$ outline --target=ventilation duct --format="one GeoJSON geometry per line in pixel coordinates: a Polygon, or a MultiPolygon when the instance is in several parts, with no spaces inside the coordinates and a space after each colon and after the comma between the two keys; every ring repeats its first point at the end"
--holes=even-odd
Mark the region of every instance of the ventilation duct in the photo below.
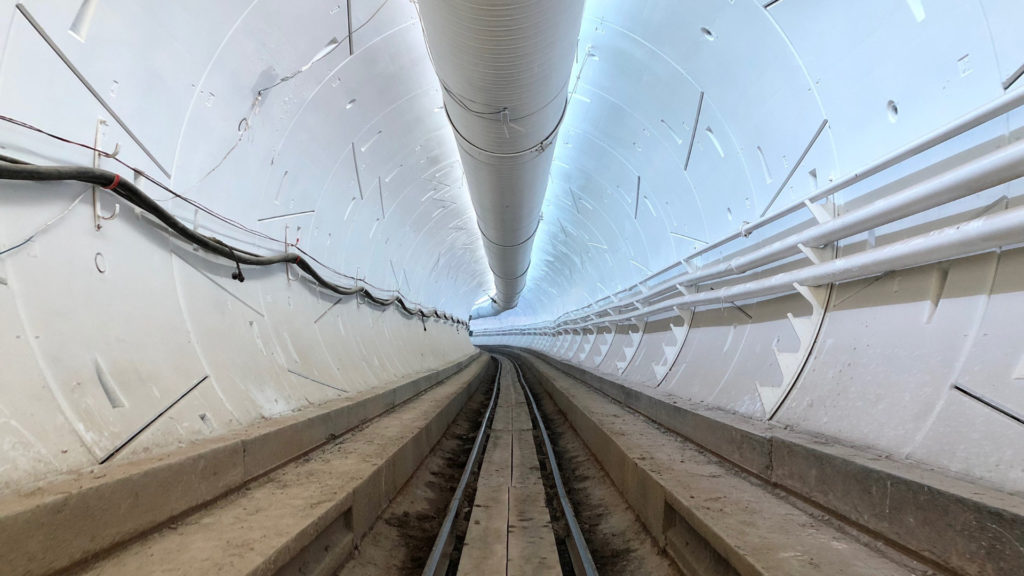
{"type": "Polygon", "coordinates": [[[494,277],[495,292],[490,301],[473,309],[472,318],[487,317],[515,307],[525,284],[553,154],[556,136],[567,106],[567,89],[582,16],[583,0],[539,0],[512,2],[505,0],[421,0],[419,10],[427,45],[442,88],[445,107],[454,131],[488,261],[494,277]]]}

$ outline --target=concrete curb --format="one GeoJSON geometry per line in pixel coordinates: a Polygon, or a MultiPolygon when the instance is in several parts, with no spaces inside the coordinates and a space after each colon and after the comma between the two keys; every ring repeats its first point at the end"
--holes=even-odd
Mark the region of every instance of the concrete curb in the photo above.
{"type": "Polygon", "coordinates": [[[11,495],[0,501],[0,532],[4,570],[14,574],[47,574],[70,566],[154,528],[241,485],[408,400],[476,362],[480,371],[488,360],[479,353],[441,369],[385,390],[370,390],[362,394],[247,427],[176,452],[149,459],[95,467],[71,478],[48,484],[31,493],[11,495]]]}
{"type": "MultiPolygon", "coordinates": [[[[693,442],[756,475],[803,498],[952,572],[974,576],[995,576],[1024,573],[1024,498],[972,483],[911,462],[891,460],[883,456],[723,412],[704,409],[654,389],[638,391],[534,351],[515,353],[531,362],[543,361],[693,442]]],[[[660,519],[651,517],[639,502],[631,502],[647,524],[661,528],[660,519]]]]}
{"type": "Polygon", "coordinates": [[[262,568],[265,573],[302,574],[334,574],[374,524],[379,516],[405,484],[464,407],[469,398],[483,385],[489,382],[486,360],[482,358],[476,372],[466,385],[456,394],[421,428],[392,453],[386,460],[319,518],[284,546],[278,549],[262,568]]]}

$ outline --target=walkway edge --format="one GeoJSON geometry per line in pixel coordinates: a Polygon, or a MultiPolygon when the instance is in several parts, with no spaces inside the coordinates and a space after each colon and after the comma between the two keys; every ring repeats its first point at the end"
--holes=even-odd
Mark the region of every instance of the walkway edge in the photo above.
{"type": "Polygon", "coordinates": [[[973,576],[990,576],[1024,573],[1024,498],[966,481],[914,463],[893,460],[861,450],[722,412],[705,409],[656,390],[636,390],[539,353],[518,350],[513,353],[531,363],[544,362],[755,475],[801,497],[948,570],[973,576]]]}
{"type": "Polygon", "coordinates": [[[13,494],[0,499],[0,541],[5,544],[1,554],[5,572],[13,574],[38,575],[59,571],[148,531],[192,509],[202,505],[360,425],[423,392],[462,370],[482,371],[489,362],[487,355],[476,353],[463,360],[385,390],[377,389],[240,429],[206,442],[154,458],[95,467],[68,479],[55,482],[28,494],[13,494]]]}

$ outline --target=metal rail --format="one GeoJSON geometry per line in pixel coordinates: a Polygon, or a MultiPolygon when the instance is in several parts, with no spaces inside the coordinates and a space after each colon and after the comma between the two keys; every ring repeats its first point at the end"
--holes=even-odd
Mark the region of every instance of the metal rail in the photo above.
{"type": "MultiPolygon", "coordinates": [[[[740,229],[717,240],[688,255],[679,262],[674,263],[628,287],[598,299],[584,306],[562,314],[551,323],[536,323],[518,326],[516,330],[507,333],[528,331],[532,329],[545,330],[583,316],[595,316],[605,310],[631,301],[630,295],[639,291],[642,297],[658,290],[661,285],[653,289],[646,287],[651,281],[675,270],[689,270],[683,275],[696,277],[701,267],[687,265],[698,257],[723,247],[737,240],[748,237],[754,232],[835,194],[971,130],[985,123],[1024,106],[1024,90],[1014,90],[964,115],[950,123],[888,154],[792,204],[775,212],[765,215],[753,222],[743,224],[740,229]]],[[[505,331],[476,331],[481,335],[504,335],[505,331]]],[[[717,273],[730,262],[725,261],[709,268],[717,273]]],[[[956,167],[949,172],[955,173],[956,167]]]]}
{"type": "Polygon", "coordinates": [[[560,504],[570,532],[570,553],[577,576],[597,576],[598,572],[573,511],[562,481],[552,445],[538,407],[527,385],[518,365],[513,359],[502,356],[512,364],[515,369],[519,383],[529,401],[544,444],[547,457],[554,480],[560,504]]]}
{"type": "MultiPolygon", "coordinates": [[[[737,299],[726,299],[721,291],[716,297],[700,290],[702,284],[724,278],[735,277],[803,252],[815,264],[822,264],[815,254],[816,247],[824,246],[1006,183],[1024,177],[1024,143],[1014,142],[866,205],[836,217],[828,216],[818,218],[817,224],[735,257],[663,278],[657,284],[649,285],[652,280],[673,270],[674,266],[647,278],[627,290],[631,297],[613,298],[613,302],[598,309],[592,307],[604,299],[562,316],[546,326],[534,325],[519,326],[506,331],[496,330],[476,331],[480,335],[501,335],[537,329],[544,331],[585,328],[592,325],[647,317],[682,304],[697,305],[719,303],[727,306],[737,299]],[[672,298],[680,292],[686,297],[672,298]]],[[[859,270],[851,270],[849,277],[837,277],[837,281],[861,277],[859,270]]],[[[986,218],[978,218],[955,225],[956,230],[986,218]]],[[[927,264],[934,260],[925,259],[905,266],[927,264]]],[[[958,257],[971,254],[966,251],[950,255],[958,257]]],[[[873,250],[877,254],[884,254],[885,247],[873,250]]],[[[739,286],[758,285],[759,280],[739,286]]],[[[806,204],[813,211],[815,205],[806,204]]]]}
{"type": "MultiPolygon", "coordinates": [[[[875,248],[766,277],[713,290],[685,293],[680,296],[663,298],[646,306],[636,307],[617,313],[612,309],[610,316],[595,316],[578,324],[539,331],[546,335],[563,334],[597,325],[616,324],[641,318],[648,318],[667,311],[700,306],[727,306],[739,301],[778,295],[801,290],[801,287],[813,287],[853,280],[979,253],[1001,247],[1024,245],[1024,206],[990,214],[875,248]]],[[[477,332],[479,336],[510,335],[526,331],[519,327],[502,331],[477,332]]]]}
{"type": "Polygon", "coordinates": [[[445,573],[448,567],[447,556],[451,548],[454,522],[459,509],[470,477],[479,457],[486,431],[497,401],[501,375],[501,363],[499,362],[490,401],[477,435],[467,463],[462,475],[458,486],[449,506],[442,526],[436,538],[428,560],[422,572],[423,576],[438,576],[445,573]]]}

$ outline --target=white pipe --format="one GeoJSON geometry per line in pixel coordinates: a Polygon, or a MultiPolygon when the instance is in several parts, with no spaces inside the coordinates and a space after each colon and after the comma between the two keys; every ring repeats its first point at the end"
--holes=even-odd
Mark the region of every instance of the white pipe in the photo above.
{"type": "MultiPolygon", "coordinates": [[[[893,271],[966,256],[997,248],[1024,244],[1024,206],[985,216],[845,257],[741,284],[665,300],[642,310],[599,318],[573,326],[579,328],[646,318],[680,307],[688,308],[705,305],[726,305],[734,302],[774,296],[794,291],[796,286],[816,286],[854,280],[893,271]]],[[[480,335],[514,333],[514,331],[477,332],[480,335]]]]}
{"type": "MultiPolygon", "coordinates": [[[[824,223],[819,224],[737,257],[668,279],[648,289],[634,301],[654,301],[678,290],[676,286],[691,286],[747,272],[800,252],[799,246],[818,247],[843,239],[1006,183],[1024,176],[1024,141],[1018,141],[1006,146],[824,223]]],[[[622,292],[638,289],[640,283],[622,292]]],[[[579,313],[589,309],[584,306],[579,313]]]]}
{"type": "MultiPolygon", "coordinates": [[[[738,230],[688,255],[684,260],[689,261],[741,238],[747,237],[757,230],[803,209],[806,202],[815,202],[828,197],[940,144],[1024,105],[1024,90],[1016,90],[1007,93],[948,124],[878,159],[864,167],[838,180],[781,210],[744,225],[738,230]]],[[[580,312],[594,308],[601,302],[628,293],[657,276],[679,266],[683,263],[677,262],[630,287],[599,299],[574,312],[580,312]]],[[[658,285],[652,292],[664,289],[666,285],[658,285]]],[[[574,313],[570,312],[562,315],[562,319],[574,313]]]]}
{"type": "Polygon", "coordinates": [[[525,285],[551,164],[555,139],[567,105],[567,89],[582,16],[583,0],[522,0],[513,4],[507,0],[420,0],[419,11],[428,48],[443,89],[444,103],[456,138],[495,287],[491,301],[474,308],[472,318],[494,315],[515,306],[525,285]]]}
{"type": "Polygon", "coordinates": [[[917,184],[824,223],[815,226],[727,261],[678,278],[674,282],[689,285],[743,273],[758,268],[799,252],[799,245],[813,247],[822,246],[875,228],[1006,183],[1024,176],[1024,141],[1018,141],[917,184]]]}
{"type": "Polygon", "coordinates": [[[740,230],[716,241],[692,253],[684,259],[688,261],[744,237],[763,227],[801,210],[804,202],[815,202],[828,197],[938,145],[1024,105],[1024,90],[1014,90],[990,102],[946,125],[878,159],[867,166],[840,179],[783,209],[743,225],[740,230]]]}
{"type": "Polygon", "coordinates": [[[691,307],[714,304],[723,305],[739,301],[761,298],[792,292],[795,285],[815,286],[848,281],[978,253],[1004,246],[1024,244],[1024,206],[1022,206],[947,227],[901,241],[804,268],[741,284],[665,300],[640,312],[635,311],[594,320],[578,327],[645,318],[680,307],[691,307]]]}

